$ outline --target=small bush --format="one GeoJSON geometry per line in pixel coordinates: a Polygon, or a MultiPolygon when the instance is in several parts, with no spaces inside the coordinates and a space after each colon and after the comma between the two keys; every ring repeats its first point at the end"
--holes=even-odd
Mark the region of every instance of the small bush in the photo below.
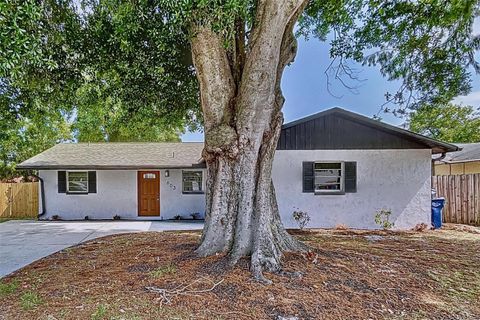
{"type": "Polygon", "coordinates": [[[307,225],[310,221],[311,219],[308,213],[297,209],[293,212],[292,216],[299,226],[300,230],[303,230],[307,225]]]}
{"type": "Polygon", "coordinates": [[[9,283],[0,282],[0,297],[8,295],[15,292],[18,287],[18,283],[15,281],[13,281],[9,283]]]}
{"type": "Polygon", "coordinates": [[[390,209],[380,209],[380,210],[376,212],[374,219],[375,223],[381,227],[382,229],[386,230],[390,229],[394,227],[394,223],[389,220],[392,213],[390,209]]]}
{"type": "Polygon", "coordinates": [[[159,278],[164,276],[167,275],[175,274],[177,270],[176,266],[173,264],[169,264],[155,269],[150,272],[151,276],[155,278],[159,278]]]}
{"type": "Polygon", "coordinates": [[[37,293],[30,291],[23,293],[20,299],[20,303],[23,310],[31,310],[44,302],[42,300],[37,293]]]}
{"type": "Polygon", "coordinates": [[[113,220],[119,220],[122,218],[118,215],[115,215],[113,218],[113,220]]]}
{"type": "Polygon", "coordinates": [[[174,218],[174,220],[181,220],[182,218],[182,216],[180,215],[175,215],[174,218]]]}
{"type": "Polygon", "coordinates": [[[55,221],[61,220],[60,216],[58,215],[52,215],[51,219],[55,221]]]}

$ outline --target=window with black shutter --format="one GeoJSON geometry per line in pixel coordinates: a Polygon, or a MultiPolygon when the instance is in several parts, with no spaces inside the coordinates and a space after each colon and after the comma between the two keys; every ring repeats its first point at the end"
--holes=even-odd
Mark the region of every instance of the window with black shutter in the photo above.
{"type": "Polygon", "coordinates": [[[97,192],[96,171],[58,171],[58,193],[77,194],[82,194],[95,193],[97,192]]]}
{"type": "Polygon", "coordinates": [[[355,162],[345,162],[345,192],[348,193],[353,193],[357,192],[357,163],[355,162]]]}
{"type": "Polygon", "coordinates": [[[66,193],[66,171],[58,171],[57,176],[58,193],[66,193]]]}
{"type": "Polygon", "coordinates": [[[96,171],[88,171],[88,193],[96,193],[97,191],[97,190],[96,171]]]}
{"type": "Polygon", "coordinates": [[[337,194],[352,193],[357,191],[356,162],[332,161],[319,161],[317,162],[303,162],[302,166],[303,172],[303,192],[319,194],[337,194]]]}
{"type": "Polygon", "coordinates": [[[303,162],[302,166],[303,182],[303,187],[302,192],[307,193],[313,193],[314,191],[314,162],[303,162]]]}

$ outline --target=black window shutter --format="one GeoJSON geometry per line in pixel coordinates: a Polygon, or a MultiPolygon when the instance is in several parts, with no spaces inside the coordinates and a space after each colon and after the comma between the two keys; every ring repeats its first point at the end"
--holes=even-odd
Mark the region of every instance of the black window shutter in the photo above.
{"type": "Polygon", "coordinates": [[[357,163],[355,162],[345,162],[345,192],[348,193],[353,193],[357,192],[357,163]]]}
{"type": "Polygon", "coordinates": [[[303,191],[301,192],[308,193],[313,193],[314,191],[314,162],[303,162],[302,164],[303,178],[303,191]]]}
{"type": "Polygon", "coordinates": [[[96,175],[96,171],[88,171],[88,193],[96,193],[97,191],[96,175]]]}
{"type": "Polygon", "coordinates": [[[58,189],[58,193],[66,193],[66,171],[58,171],[58,173],[57,177],[58,177],[57,181],[58,189]]]}

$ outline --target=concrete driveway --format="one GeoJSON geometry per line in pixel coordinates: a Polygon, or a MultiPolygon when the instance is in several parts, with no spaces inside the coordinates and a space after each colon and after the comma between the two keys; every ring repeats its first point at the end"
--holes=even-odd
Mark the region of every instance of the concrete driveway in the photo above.
{"type": "Polygon", "coordinates": [[[69,222],[65,221],[58,222],[50,221],[32,221],[19,220],[0,223],[0,278],[37,260],[68,247],[73,246],[85,241],[108,235],[123,233],[150,231],[195,230],[200,230],[204,227],[202,222],[174,221],[73,221],[69,222]]]}

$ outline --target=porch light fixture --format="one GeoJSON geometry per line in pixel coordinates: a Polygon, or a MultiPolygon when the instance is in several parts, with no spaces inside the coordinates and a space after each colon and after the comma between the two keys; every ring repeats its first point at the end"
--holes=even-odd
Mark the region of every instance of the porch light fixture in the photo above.
{"type": "Polygon", "coordinates": [[[165,170],[165,177],[169,177],[169,170],[165,170]]]}

